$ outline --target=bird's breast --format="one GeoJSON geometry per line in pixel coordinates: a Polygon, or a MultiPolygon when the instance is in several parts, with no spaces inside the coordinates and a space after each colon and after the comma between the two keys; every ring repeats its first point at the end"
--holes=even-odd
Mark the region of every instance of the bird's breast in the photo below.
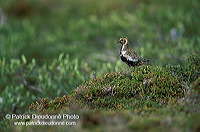
{"type": "Polygon", "coordinates": [[[126,53],[125,49],[124,51],[124,46],[125,45],[121,46],[120,52],[120,56],[124,56],[126,53]]]}
{"type": "Polygon", "coordinates": [[[126,54],[126,51],[121,51],[121,54],[124,55],[126,54]]]}

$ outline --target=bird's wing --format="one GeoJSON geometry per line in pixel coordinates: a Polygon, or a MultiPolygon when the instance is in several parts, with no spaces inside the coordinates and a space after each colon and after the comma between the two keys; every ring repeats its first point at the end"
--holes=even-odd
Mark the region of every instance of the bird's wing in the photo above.
{"type": "Polygon", "coordinates": [[[124,57],[125,57],[130,61],[134,62],[138,62],[141,58],[134,50],[131,49],[125,53],[124,57]]]}
{"type": "Polygon", "coordinates": [[[133,58],[132,56],[125,54],[124,57],[129,61],[135,62],[134,63],[139,61],[139,59],[137,58],[133,58]]]}

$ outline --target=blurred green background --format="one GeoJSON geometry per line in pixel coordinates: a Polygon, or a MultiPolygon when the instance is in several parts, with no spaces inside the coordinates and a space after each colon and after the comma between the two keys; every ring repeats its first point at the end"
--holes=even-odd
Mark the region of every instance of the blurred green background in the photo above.
{"type": "Polygon", "coordinates": [[[196,53],[199,57],[200,53],[200,4],[199,0],[128,0],[124,1],[118,0],[103,0],[99,1],[91,0],[1,0],[0,3],[0,94],[0,110],[3,118],[6,113],[22,113],[26,111],[31,103],[41,97],[48,97],[51,99],[58,96],[62,96],[69,93],[83,82],[90,79],[96,74],[99,76],[107,72],[112,72],[121,69],[125,70],[130,68],[119,60],[119,53],[120,45],[116,43],[120,37],[124,36],[128,37],[131,47],[139,54],[144,57],[154,61],[153,66],[178,65],[187,65],[184,60],[187,54],[191,54],[196,53]]]}
{"type": "Polygon", "coordinates": [[[57,1],[53,0],[6,0],[1,2],[1,7],[7,15],[7,19],[1,27],[0,38],[1,45],[0,50],[0,58],[4,57],[7,59],[16,58],[20,58],[23,53],[29,61],[34,58],[41,64],[49,61],[53,58],[57,58],[60,53],[70,54],[70,58],[77,58],[82,59],[87,62],[92,66],[96,67],[96,61],[110,62],[114,62],[118,59],[118,54],[120,45],[115,44],[122,35],[128,37],[131,45],[135,50],[143,56],[152,60],[158,60],[158,65],[173,64],[180,64],[182,61],[182,57],[187,53],[199,52],[200,46],[200,41],[199,37],[200,33],[200,26],[199,21],[200,13],[198,0],[180,0],[176,1],[170,0],[165,1],[163,0],[128,0],[124,1],[116,0],[102,0],[98,2],[91,0],[61,0],[57,1]]]}

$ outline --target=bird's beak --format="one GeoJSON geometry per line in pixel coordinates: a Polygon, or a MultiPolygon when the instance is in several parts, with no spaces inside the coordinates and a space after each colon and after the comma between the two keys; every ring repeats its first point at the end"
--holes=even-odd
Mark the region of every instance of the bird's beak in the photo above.
{"type": "Polygon", "coordinates": [[[119,41],[117,42],[116,43],[116,44],[121,42],[119,41]]]}

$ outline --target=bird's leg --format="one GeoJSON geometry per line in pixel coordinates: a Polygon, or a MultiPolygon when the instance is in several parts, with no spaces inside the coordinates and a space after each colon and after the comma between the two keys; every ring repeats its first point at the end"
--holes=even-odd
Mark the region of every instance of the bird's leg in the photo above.
{"type": "Polygon", "coordinates": [[[130,67],[130,76],[131,76],[133,71],[135,71],[135,68],[131,66],[130,67]]]}
{"type": "Polygon", "coordinates": [[[132,75],[131,74],[131,69],[132,69],[130,65],[128,65],[129,67],[129,69],[126,69],[125,75],[128,76],[132,75]]]}
{"type": "Polygon", "coordinates": [[[133,66],[131,69],[131,72],[134,72],[136,68],[136,67],[133,66]]]}
{"type": "Polygon", "coordinates": [[[130,67],[130,72],[132,72],[133,68],[133,67],[130,66],[129,69],[130,67]]]}
{"type": "Polygon", "coordinates": [[[133,66],[131,70],[131,72],[136,72],[138,68],[139,67],[134,66],[136,67],[133,66]]]}

